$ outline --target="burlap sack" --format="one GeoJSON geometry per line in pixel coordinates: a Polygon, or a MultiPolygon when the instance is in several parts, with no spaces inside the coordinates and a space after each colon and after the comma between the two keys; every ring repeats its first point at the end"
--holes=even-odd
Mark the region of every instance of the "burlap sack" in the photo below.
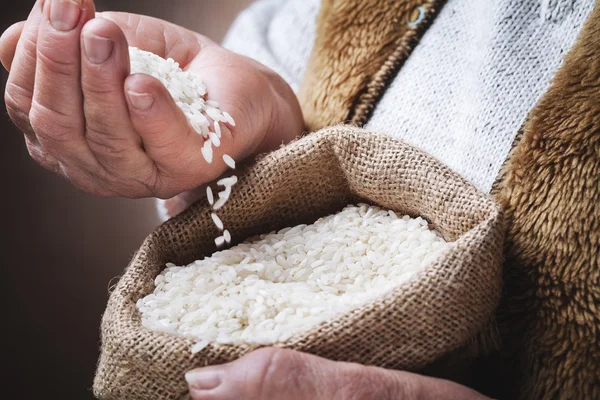
{"type": "MultiPolygon", "coordinates": [[[[348,204],[361,200],[403,213],[426,217],[447,240],[456,241],[451,251],[413,279],[380,299],[294,337],[283,346],[333,359],[399,369],[418,370],[463,344],[483,327],[492,315],[499,298],[501,283],[500,275],[503,232],[502,212],[491,198],[481,193],[438,161],[423,152],[392,138],[346,127],[334,127],[312,134],[260,159],[243,174],[229,201],[220,214],[238,242],[250,236],[302,223],[313,223],[318,217],[339,211],[348,204]]],[[[183,373],[195,367],[224,363],[238,358],[253,348],[240,345],[211,345],[196,355],[191,355],[192,340],[150,331],[142,327],[135,301],[153,291],[153,280],[169,261],[182,266],[215,251],[214,238],[218,233],[211,220],[207,203],[203,199],[181,215],[162,225],[145,240],[111,294],[102,323],[102,349],[94,385],[95,394],[102,399],[173,399],[188,398],[183,373]]]]}

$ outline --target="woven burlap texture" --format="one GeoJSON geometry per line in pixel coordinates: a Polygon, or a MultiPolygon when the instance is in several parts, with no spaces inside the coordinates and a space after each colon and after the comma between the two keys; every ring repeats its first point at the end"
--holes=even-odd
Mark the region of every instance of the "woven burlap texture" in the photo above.
{"type": "MultiPolygon", "coordinates": [[[[250,236],[302,223],[313,223],[317,218],[339,211],[348,204],[363,201],[414,216],[424,216],[446,239],[455,242],[447,253],[411,280],[373,302],[326,322],[292,338],[282,346],[332,359],[416,371],[473,338],[492,316],[500,296],[503,235],[502,212],[493,200],[426,153],[388,136],[343,126],[336,126],[311,134],[261,158],[242,172],[228,203],[220,212],[223,221],[233,234],[236,243],[250,236]]],[[[253,349],[249,346],[212,344],[194,356],[189,352],[194,340],[146,330],[142,325],[136,301],[154,290],[154,279],[169,261],[183,266],[215,251],[214,238],[219,235],[210,218],[210,206],[202,199],[182,214],[159,227],[145,240],[111,294],[102,322],[102,346],[94,387],[95,395],[103,399],[179,399],[188,397],[184,373],[192,368],[233,361],[253,349]]]]}

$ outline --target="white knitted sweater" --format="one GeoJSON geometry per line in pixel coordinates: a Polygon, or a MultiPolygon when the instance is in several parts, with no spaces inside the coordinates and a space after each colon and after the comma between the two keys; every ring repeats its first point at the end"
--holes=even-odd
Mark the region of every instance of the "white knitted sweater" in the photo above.
{"type": "MultiPolygon", "coordinates": [[[[465,177],[482,191],[489,191],[526,116],[547,89],[565,54],[573,44],[583,24],[593,8],[596,0],[449,0],[400,71],[378,106],[366,128],[391,134],[425,150],[465,177]]],[[[296,91],[302,80],[315,35],[316,21],[320,0],[260,0],[242,13],[229,31],[224,43],[225,47],[254,58],[278,72],[296,91]]]]}
{"type": "MultiPolygon", "coordinates": [[[[579,32],[594,6],[596,0],[448,0],[385,94],[367,125],[368,129],[384,132],[424,149],[470,181],[482,191],[489,192],[517,134],[529,112],[547,89],[564,56],[574,43],[579,32]]],[[[223,44],[226,48],[253,58],[275,70],[297,91],[302,80],[315,37],[316,20],[321,0],[259,0],[241,14],[233,24],[223,44]]],[[[161,218],[166,218],[163,202],[158,202],[161,218]]]]}

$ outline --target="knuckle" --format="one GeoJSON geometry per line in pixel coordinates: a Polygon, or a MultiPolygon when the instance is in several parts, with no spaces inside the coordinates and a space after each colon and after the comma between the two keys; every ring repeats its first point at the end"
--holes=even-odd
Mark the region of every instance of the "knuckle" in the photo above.
{"type": "Polygon", "coordinates": [[[92,133],[97,133],[101,135],[109,134],[123,124],[120,118],[115,118],[114,109],[102,105],[97,103],[91,105],[86,99],[84,106],[84,111],[86,123],[86,130],[92,133]]]}
{"type": "Polygon", "coordinates": [[[114,81],[107,79],[103,79],[97,76],[91,77],[88,76],[84,79],[82,79],[82,91],[86,94],[95,96],[100,97],[106,99],[107,95],[111,97],[116,95],[120,95],[120,86],[114,85],[114,81]]]}
{"type": "Polygon", "coordinates": [[[10,118],[17,127],[20,130],[25,133],[30,130],[29,119],[27,114],[23,112],[19,109],[14,106],[7,103],[6,106],[7,112],[10,118]]]}
{"type": "Polygon", "coordinates": [[[63,77],[70,77],[78,75],[79,68],[79,64],[73,61],[68,59],[68,57],[62,58],[63,52],[57,51],[51,46],[38,44],[37,60],[43,68],[44,72],[54,75],[57,75],[63,77]]]}
{"type": "Polygon", "coordinates": [[[16,83],[9,79],[6,86],[5,93],[5,102],[15,108],[27,111],[31,103],[33,93],[28,89],[17,83],[16,83]]]}
{"type": "Polygon", "coordinates": [[[29,31],[21,35],[20,42],[17,46],[17,50],[25,63],[25,65],[35,65],[37,58],[37,35],[33,34],[33,32],[29,31]]]}
{"type": "Polygon", "coordinates": [[[29,128],[29,121],[28,114],[31,102],[31,97],[26,95],[23,88],[12,83],[8,83],[4,95],[4,99],[7,112],[12,121],[22,130],[29,128]]]}
{"type": "Polygon", "coordinates": [[[128,147],[126,146],[125,139],[118,136],[111,136],[102,132],[104,130],[90,129],[88,124],[88,131],[86,135],[86,139],[92,152],[108,156],[113,159],[125,161],[129,159],[130,152],[128,147]]]}
{"type": "Polygon", "coordinates": [[[96,65],[82,64],[82,76],[81,83],[83,92],[93,95],[100,96],[113,96],[122,94],[123,82],[128,74],[125,68],[110,66],[112,65],[96,65]]]}
{"type": "Polygon", "coordinates": [[[60,142],[65,141],[72,137],[72,133],[77,130],[73,117],[65,114],[41,104],[34,99],[29,112],[29,121],[33,130],[38,136],[42,138],[60,142]]]}
{"type": "Polygon", "coordinates": [[[22,48],[27,57],[34,58],[36,58],[37,42],[37,36],[32,34],[28,32],[28,33],[21,36],[23,40],[23,46],[22,48]]]}

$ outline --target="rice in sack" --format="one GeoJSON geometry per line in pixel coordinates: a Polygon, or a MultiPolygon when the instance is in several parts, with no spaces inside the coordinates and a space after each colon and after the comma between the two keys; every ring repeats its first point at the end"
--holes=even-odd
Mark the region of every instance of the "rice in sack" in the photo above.
{"type": "Polygon", "coordinates": [[[291,337],[327,320],[368,302],[406,281],[441,255],[450,246],[438,235],[429,229],[426,221],[420,218],[400,217],[393,212],[361,204],[347,207],[339,213],[322,218],[310,225],[300,225],[267,234],[181,267],[170,264],[155,280],[156,288],[153,293],[139,300],[136,305],[142,314],[142,325],[150,330],[187,336],[198,341],[192,348],[192,353],[199,352],[211,342],[221,343],[272,344],[285,342],[291,337]]]}
{"type": "MultiPolygon", "coordinates": [[[[500,209],[495,202],[428,154],[391,137],[339,125],[316,132],[264,156],[238,175],[218,209],[212,189],[207,189],[207,196],[180,215],[164,223],[145,240],[111,294],[102,323],[102,349],[94,386],[96,396],[106,399],[179,399],[188,396],[184,373],[193,368],[232,361],[261,345],[272,344],[332,359],[413,371],[419,371],[473,339],[491,318],[499,298],[503,223],[500,209]],[[363,243],[371,257],[342,243],[324,257],[323,264],[308,250],[304,256],[311,264],[300,266],[302,259],[277,258],[278,245],[291,254],[292,229],[313,235],[342,228],[334,222],[341,211],[359,215],[366,229],[380,229],[370,219],[375,213],[384,227],[398,220],[415,224],[415,229],[424,228],[422,243],[437,243],[439,252],[427,252],[410,268],[386,254],[399,254],[392,240],[374,244],[358,235],[354,244],[363,243]],[[326,310],[314,310],[306,295],[285,295],[269,283],[299,283],[298,290],[321,294],[326,310]],[[249,253],[241,260],[242,251],[217,248],[228,240],[238,243],[262,234],[240,246],[249,253]],[[356,261],[337,271],[334,260],[348,250],[356,261]],[[256,275],[267,287],[255,288],[245,278],[256,275]],[[448,242],[427,239],[433,228],[448,242]],[[271,260],[251,249],[254,244],[267,253],[272,250],[271,260]],[[163,304],[152,303],[152,296],[165,296],[163,304]],[[169,291],[187,287],[185,296],[169,291]],[[338,302],[340,312],[328,314],[338,302]],[[219,298],[216,290],[232,292],[219,298]],[[369,272],[369,260],[376,269],[376,274],[369,272]],[[343,293],[354,293],[356,303],[343,293]],[[356,264],[355,274],[350,279],[351,266],[356,264]],[[273,275],[263,271],[271,266],[273,275]]],[[[405,252],[403,258],[417,257],[415,253],[405,252]]]]}

